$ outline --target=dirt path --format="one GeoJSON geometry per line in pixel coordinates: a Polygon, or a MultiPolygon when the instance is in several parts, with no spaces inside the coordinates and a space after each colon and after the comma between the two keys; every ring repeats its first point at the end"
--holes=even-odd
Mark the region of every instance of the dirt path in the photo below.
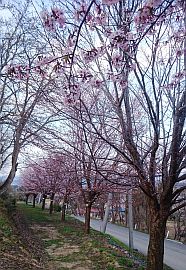
{"type": "Polygon", "coordinates": [[[91,261],[87,260],[83,257],[81,258],[80,254],[79,254],[81,251],[79,246],[78,245],[74,245],[71,240],[68,242],[58,231],[54,226],[48,225],[43,226],[41,225],[36,224],[32,226],[31,225],[32,230],[38,235],[41,237],[42,241],[46,242],[45,243],[46,248],[45,249],[49,256],[48,269],[51,270],[55,269],[58,270],[76,269],[77,270],[91,270],[91,261]],[[68,260],[72,260],[73,258],[73,262],[69,262],[68,260]]]}

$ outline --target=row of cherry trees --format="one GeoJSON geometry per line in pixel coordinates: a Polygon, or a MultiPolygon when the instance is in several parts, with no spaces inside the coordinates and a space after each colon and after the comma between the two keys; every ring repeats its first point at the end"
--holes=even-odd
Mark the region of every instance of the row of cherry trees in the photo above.
{"type": "MultiPolygon", "coordinates": [[[[22,186],[27,194],[42,194],[42,208],[44,211],[45,205],[45,200],[49,194],[51,200],[50,207],[50,215],[53,210],[53,203],[55,195],[58,195],[61,200],[63,197],[64,204],[68,203],[69,197],[72,193],[74,194],[78,191],[73,178],[72,165],[65,155],[57,155],[43,159],[39,162],[31,163],[28,168],[23,172],[22,179],[22,186]]],[[[63,220],[65,217],[63,215],[63,220]]]]}
{"type": "MultiPolygon", "coordinates": [[[[115,157],[111,151],[111,148],[105,144],[96,136],[85,133],[79,121],[75,124],[72,120],[72,129],[71,133],[73,135],[70,139],[69,134],[70,124],[68,131],[68,151],[66,146],[62,152],[55,153],[54,149],[50,149],[50,153],[47,157],[40,160],[36,160],[28,164],[28,168],[23,171],[22,178],[22,185],[26,194],[36,194],[41,193],[43,198],[43,209],[45,198],[49,195],[53,205],[54,195],[62,202],[62,221],[65,217],[65,205],[70,201],[78,205],[82,202],[81,208],[85,208],[85,230],[88,234],[90,230],[90,217],[92,205],[99,204],[101,199],[102,201],[103,208],[109,192],[124,192],[128,186],[128,182],[126,178],[121,178],[122,171],[126,170],[126,166],[120,162],[117,156],[115,157]],[[117,187],[120,182],[120,188],[117,187]]],[[[50,213],[52,213],[52,205],[50,205],[50,213]]],[[[63,143],[64,145],[64,137],[62,137],[63,143]]],[[[127,170],[125,176],[127,176],[127,170]]]]}
{"type": "MultiPolygon", "coordinates": [[[[11,64],[8,62],[4,77],[20,84],[24,84],[32,78],[52,83],[52,87],[46,87],[45,106],[48,110],[41,116],[57,115],[58,124],[42,125],[42,139],[37,143],[44,148],[52,144],[55,149],[65,149],[64,144],[68,145],[75,161],[75,171],[76,177],[82,185],[92,189],[95,182],[105,189],[108,183],[130,185],[138,184],[148,200],[149,212],[149,229],[150,237],[147,262],[147,270],[163,270],[164,239],[167,217],[186,204],[179,195],[185,190],[186,146],[186,132],[185,128],[186,110],[186,44],[185,31],[186,27],[185,6],[185,1],[173,0],[144,1],[134,0],[70,1],[48,1],[46,6],[32,6],[33,17],[29,23],[37,34],[33,34],[43,47],[31,61],[13,60],[11,64]],[[103,187],[103,178],[105,182],[103,187]]],[[[84,196],[89,214],[92,197],[89,191],[84,196]]],[[[41,115],[43,100],[40,100],[38,114],[41,115]]],[[[17,151],[11,156],[16,157],[13,165],[15,175],[17,151]]],[[[30,51],[36,53],[37,46],[30,51]]]]}

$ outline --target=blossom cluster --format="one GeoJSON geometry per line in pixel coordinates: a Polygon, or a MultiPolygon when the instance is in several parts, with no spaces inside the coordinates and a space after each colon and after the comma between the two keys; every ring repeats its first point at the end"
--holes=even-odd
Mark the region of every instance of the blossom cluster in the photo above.
{"type": "Polygon", "coordinates": [[[30,73],[30,69],[29,66],[19,65],[20,64],[14,65],[10,64],[12,65],[7,66],[7,74],[17,79],[24,79],[28,78],[30,73]]]}
{"type": "Polygon", "coordinates": [[[121,29],[119,29],[112,33],[109,37],[111,46],[114,48],[119,48],[124,50],[128,50],[129,46],[128,40],[127,40],[125,31],[124,31],[121,29]]]}
{"type": "Polygon", "coordinates": [[[110,43],[111,48],[116,49],[120,49],[126,53],[129,54],[131,53],[131,46],[133,46],[133,41],[134,43],[137,38],[137,35],[124,29],[121,26],[121,28],[115,31],[108,34],[108,36],[110,43]]]}
{"type": "Polygon", "coordinates": [[[104,82],[99,79],[100,78],[93,77],[92,78],[90,82],[90,84],[93,88],[97,88],[100,89],[103,83],[104,82]]]}
{"type": "Polygon", "coordinates": [[[80,97],[80,85],[77,83],[73,83],[75,84],[71,84],[65,87],[67,89],[69,89],[69,92],[65,91],[64,100],[64,104],[72,106],[77,104],[78,101],[80,97]]]}
{"type": "Polygon", "coordinates": [[[79,2],[79,4],[76,8],[74,15],[75,20],[77,21],[81,21],[85,15],[88,7],[87,6],[87,5],[84,0],[83,1],[82,0],[80,4],[79,2]]]}
{"type": "Polygon", "coordinates": [[[81,80],[83,82],[90,81],[90,80],[93,76],[90,72],[90,71],[86,69],[82,69],[81,71],[80,69],[78,76],[81,80]]]}
{"type": "Polygon", "coordinates": [[[156,17],[154,12],[154,8],[151,6],[147,4],[148,5],[144,5],[141,9],[140,8],[137,14],[134,19],[136,25],[139,30],[143,29],[154,21],[155,17],[156,17]]]}
{"type": "Polygon", "coordinates": [[[183,70],[179,72],[174,74],[172,77],[172,81],[168,84],[163,86],[165,89],[169,90],[173,89],[182,82],[184,83],[185,82],[186,72],[186,71],[183,70]]]}
{"type": "Polygon", "coordinates": [[[69,51],[69,48],[73,47],[75,45],[77,37],[75,34],[75,32],[72,34],[70,34],[67,40],[67,45],[69,51]]]}
{"type": "Polygon", "coordinates": [[[123,55],[121,53],[117,52],[118,53],[113,54],[112,59],[112,63],[115,68],[119,68],[123,66],[123,60],[124,62],[123,57],[123,55]]]}
{"type": "Polygon", "coordinates": [[[102,26],[106,24],[107,20],[107,16],[105,12],[101,11],[101,12],[96,14],[93,16],[94,15],[87,16],[87,22],[86,20],[88,27],[89,25],[90,30],[94,30],[94,28],[98,26],[102,26]]]}
{"type": "Polygon", "coordinates": [[[112,73],[108,73],[107,75],[107,79],[115,83],[118,83],[122,88],[126,88],[128,84],[127,80],[125,79],[124,74],[121,73],[115,74],[111,72],[112,73]]]}
{"type": "Polygon", "coordinates": [[[56,29],[56,25],[58,24],[60,28],[63,28],[65,24],[66,20],[65,19],[64,14],[62,10],[58,8],[52,8],[50,13],[46,10],[45,10],[41,13],[41,17],[43,22],[46,29],[50,31],[55,31],[56,29]]]}
{"type": "Polygon", "coordinates": [[[76,7],[75,13],[74,11],[74,16],[75,20],[79,22],[80,21],[83,19],[85,19],[86,24],[88,25],[90,30],[94,30],[95,27],[99,25],[102,26],[106,24],[107,20],[107,16],[105,12],[101,6],[102,5],[96,4],[94,10],[87,13],[88,6],[87,5],[84,0],[76,7]]]}
{"type": "Polygon", "coordinates": [[[30,68],[29,66],[16,64],[11,64],[6,67],[7,71],[7,74],[12,77],[19,80],[23,80],[27,79],[31,76],[31,72],[33,75],[33,71],[36,74],[38,74],[43,77],[45,77],[47,73],[46,72],[40,65],[35,65],[34,67],[30,68]]]}
{"type": "Polygon", "coordinates": [[[83,51],[82,54],[83,60],[86,62],[84,63],[88,63],[96,59],[97,58],[102,56],[105,52],[105,47],[103,46],[100,47],[91,49],[92,50],[83,51]]]}
{"type": "Polygon", "coordinates": [[[102,0],[102,4],[109,5],[116,4],[121,0],[102,0]]]}

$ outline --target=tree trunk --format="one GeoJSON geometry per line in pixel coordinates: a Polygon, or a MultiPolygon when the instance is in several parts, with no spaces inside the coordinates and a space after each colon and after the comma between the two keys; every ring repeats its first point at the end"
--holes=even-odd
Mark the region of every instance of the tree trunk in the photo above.
{"type": "Polygon", "coordinates": [[[64,200],[61,207],[61,220],[62,222],[65,221],[66,210],[68,202],[67,196],[65,193],[64,198],[64,200]]]}
{"type": "Polygon", "coordinates": [[[128,227],[128,194],[126,194],[126,198],[125,207],[125,226],[128,227]]]}
{"type": "Polygon", "coordinates": [[[65,221],[66,207],[66,203],[63,203],[61,209],[61,220],[62,222],[65,221]]]}
{"type": "Polygon", "coordinates": [[[86,206],[85,221],[85,231],[88,235],[90,232],[90,218],[91,208],[91,204],[87,204],[86,206]]]}
{"type": "Polygon", "coordinates": [[[100,212],[99,210],[101,220],[105,219],[104,218],[104,204],[102,204],[101,207],[100,212]]]}
{"type": "MultiPolygon", "coordinates": [[[[150,236],[148,249],[147,260],[147,266],[146,270],[163,270],[163,266],[164,248],[164,240],[166,227],[167,215],[167,211],[163,210],[158,210],[153,204],[152,201],[149,205],[150,209],[149,213],[150,217],[149,232],[149,236],[150,236]]],[[[161,205],[160,208],[161,209],[161,205]]]]}
{"type": "Polygon", "coordinates": [[[105,213],[102,226],[101,225],[101,230],[104,234],[105,233],[109,217],[110,211],[110,207],[112,203],[112,193],[109,193],[108,196],[107,202],[106,206],[105,213]]]}
{"type": "Polygon", "coordinates": [[[29,194],[26,194],[26,205],[28,205],[28,202],[29,194]]]}
{"type": "Polygon", "coordinates": [[[56,194],[52,193],[50,198],[50,202],[49,213],[51,215],[53,211],[53,205],[54,195],[56,194]]]}
{"type": "Polygon", "coordinates": [[[42,203],[42,210],[46,209],[45,208],[45,203],[47,195],[45,194],[43,194],[42,203]]]}
{"type": "Polygon", "coordinates": [[[35,194],[33,194],[33,208],[35,208],[35,203],[37,195],[35,194]]]}

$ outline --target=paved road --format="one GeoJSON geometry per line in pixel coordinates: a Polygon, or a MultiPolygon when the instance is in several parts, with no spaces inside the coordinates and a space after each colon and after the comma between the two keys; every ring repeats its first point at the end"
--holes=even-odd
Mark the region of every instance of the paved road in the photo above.
{"type": "MultiPolygon", "coordinates": [[[[176,270],[186,270],[186,245],[183,244],[175,241],[169,240],[165,240],[165,248],[164,263],[176,270]]],[[[108,223],[107,226],[106,233],[107,233],[115,237],[121,241],[128,245],[129,240],[128,239],[128,229],[117,225],[108,223]]],[[[147,250],[149,237],[148,234],[143,233],[136,231],[135,230],[133,234],[134,240],[134,248],[137,249],[144,254],[147,254],[147,250]]],[[[101,225],[102,224],[100,220],[91,220],[91,227],[96,230],[100,231],[101,225]]],[[[84,221],[84,217],[75,216],[78,220],[84,221]]]]}

